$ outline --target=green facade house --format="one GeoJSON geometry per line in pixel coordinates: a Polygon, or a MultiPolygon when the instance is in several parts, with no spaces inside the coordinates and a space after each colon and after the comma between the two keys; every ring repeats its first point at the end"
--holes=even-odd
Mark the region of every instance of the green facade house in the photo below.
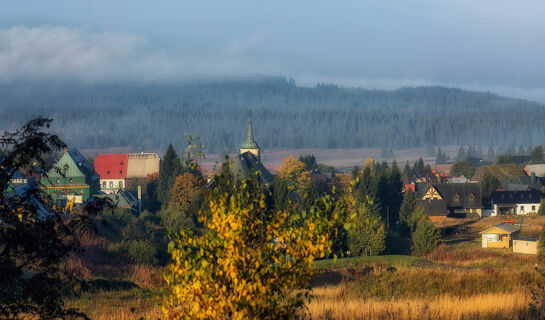
{"type": "Polygon", "coordinates": [[[83,155],[76,149],[71,149],[65,148],[64,154],[47,173],[47,175],[41,178],[42,188],[47,195],[51,196],[54,201],[63,200],[70,201],[74,198],[74,203],[80,204],[86,201],[99,190],[99,176],[95,173],[93,168],[87,161],[83,155]]]}

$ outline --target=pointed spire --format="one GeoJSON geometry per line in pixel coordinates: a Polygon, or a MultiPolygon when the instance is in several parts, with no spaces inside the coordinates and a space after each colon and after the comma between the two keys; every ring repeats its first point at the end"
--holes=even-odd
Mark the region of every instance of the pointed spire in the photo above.
{"type": "Polygon", "coordinates": [[[244,149],[258,149],[259,147],[254,138],[252,123],[251,118],[251,112],[248,112],[247,132],[247,136],[245,141],[242,143],[241,148],[244,149]]]}
{"type": "Polygon", "coordinates": [[[248,112],[247,129],[247,136],[246,141],[255,141],[254,138],[252,125],[251,116],[251,111],[248,112]]]}

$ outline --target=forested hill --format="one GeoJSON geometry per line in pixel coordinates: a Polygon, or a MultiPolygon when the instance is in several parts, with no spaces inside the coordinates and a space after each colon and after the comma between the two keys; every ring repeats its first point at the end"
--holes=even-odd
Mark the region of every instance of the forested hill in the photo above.
{"type": "Polygon", "coordinates": [[[28,84],[0,84],[0,129],[14,129],[33,117],[42,116],[55,118],[54,128],[70,145],[82,148],[100,148],[130,146],[134,151],[147,150],[163,150],[170,141],[179,149],[185,145],[184,132],[199,136],[209,151],[235,150],[244,138],[247,112],[251,109],[257,141],[265,148],[313,148],[408,147],[432,145],[535,145],[545,141],[545,107],[537,103],[500,97],[494,94],[439,87],[401,88],[393,91],[344,88],[333,85],[320,85],[311,88],[298,86],[291,80],[279,77],[257,77],[235,80],[200,81],[150,85],[132,84],[113,84],[89,85],[72,83],[28,84]]]}

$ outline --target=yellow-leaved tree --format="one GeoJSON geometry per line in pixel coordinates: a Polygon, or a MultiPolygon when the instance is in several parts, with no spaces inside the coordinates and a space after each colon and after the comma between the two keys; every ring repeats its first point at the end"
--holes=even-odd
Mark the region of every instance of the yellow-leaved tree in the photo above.
{"type": "Polygon", "coordinates": [[[217,178],[216,191],[209,192],[209,212],[201,212],[200,219],[207,228],[199,235],[186,231],[177,234],[168,247],[173,259],[165,275],[168,291],[162,305],[166,318],[173,319],[284,319],[296,318],[304,314],[303,306],[309,300],[310,280],[313,274],[312,263],[316,259],[330,254],[334,230],[338,229],[343,206],[341,201],[335,202],[328,196],[319,199],[306,215],[304,224],[290,224],[287,211],[275,211],[269,207],[266,190],[259,184],[256,172],[250,179],[233,183],[231,179],[217,178]],[[223,185],[222,179],[231,181],[223,185]]]}
{"type": "Polygon", "coordinates": [[[291,191],[297,192],[303,189],[310,184],[310,172],[306,170],[305,164],[301,161],[297,159],[292,155],[291,155],[284,159],[282,164],[279,169],[278,173],[278,177],[287,181],[288,185],[288,189],[291,191]]]}

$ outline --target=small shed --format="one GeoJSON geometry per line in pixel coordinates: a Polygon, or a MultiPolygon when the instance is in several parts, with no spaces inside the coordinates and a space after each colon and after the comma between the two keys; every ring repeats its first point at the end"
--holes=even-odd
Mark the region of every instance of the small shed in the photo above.
{"type": "Polygon", "coordinates": [[[508,248],[512,246],[513,239],[517,238],[520,233],[520,227],[510,223],[502,223],[498,225],[485,230],[480,232],[482,236],[482,248],[508,248]]]}
{"type": "Polygon", "coordinates": [[[513,252],[515,253],[536,254],[537,254],[537,239],[533,238],[518,238],[520,239],[513,240],[513,252]]]}

